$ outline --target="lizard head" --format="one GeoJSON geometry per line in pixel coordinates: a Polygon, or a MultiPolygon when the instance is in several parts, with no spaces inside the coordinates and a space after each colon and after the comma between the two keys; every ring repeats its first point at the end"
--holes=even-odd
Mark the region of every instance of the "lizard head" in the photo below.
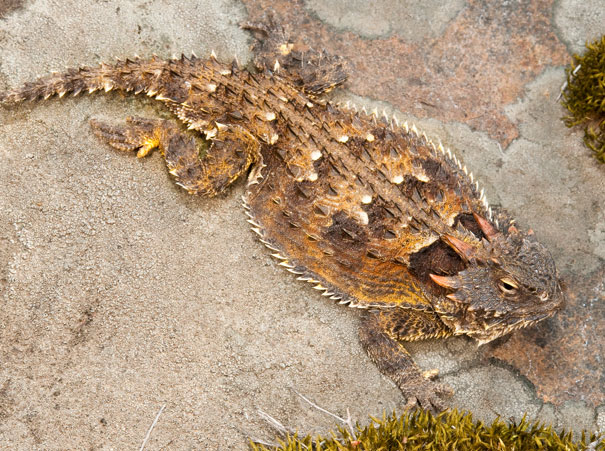
{"type": "Polygon", "coordinates": [[[444,322],[456,335],[465,334],[474,338],[483,344],[515,330],[535,323],[553,315],[563,304],[564,298],[553,259],[547,249],[533,238],[533,232],[523,233],[513,225],[504,234],[482,217],[474,215],[485,238],[471,244],[448,235],[442,238],[466,262],[466,267],[454,276],[429,275],[434,283],[448,289],[449,293],[436,299],[433,306],[444,322]]]}

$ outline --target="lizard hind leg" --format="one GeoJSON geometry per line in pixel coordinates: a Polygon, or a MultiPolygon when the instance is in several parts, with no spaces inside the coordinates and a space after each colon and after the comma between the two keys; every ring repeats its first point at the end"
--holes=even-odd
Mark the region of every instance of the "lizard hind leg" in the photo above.
{"type": "Polygon", "coordinates": [[[165,120],[129,117],[123,125],[114,126],[95,120],[90,121],[93,131],[99,138],[118,150],[129,151],[136,151],[138,157],[144,157],[157,147],[161,151],[169,171],[175,178],[177,184],[192,194],[213,196],[221,192],[241,175],[245,174],[249,167],[260,160],[260,145],[254,137],[241,127],[217,124],[216,128],[206,134],[211,143],[208,153],[205,157],[200,157],[201,138],[182,130],[173,122],[165,120]]]}
{"type": "Polygon", "coordinates": [[[137,151],[137,157],[141,158],[149,154],[155,148],[159,146],[160,142],[158,130],[161,126],[161,120],[150,120],[138,117],[127,117],[125,125],[114,126],[94,119],[90,120],[90,124],[94,134],[99,138],[118,150],[129,151],[137,151]]]}
{"type": "Polygon", "coordinates": [[[247,22],[240,24],[241,28],[250,31],[255,39],[252,49],[254,56],[254,63],[258,69],[262,71],[267,70],[280,73],[281,76],[287,78],[310,97],[318,97],[344,83],[347,78],[347,66],[343,59],[335,55],[331,55],[324,50],[320,51],[315,50],[300,42],[293,41],[288,30],[275,21],[274,14],[265,14],[260,22],[247,22]]]}
{"type": "Polygon", "coordinates": [[[444,384],[438,383],[433,381],[437,374],[437,370],[432,370],[422,373],[400,341],[412,341],[425,338],[436,338],[445,337],[452,334],[441,322],[434,313],[410,310],[394,309],[394,310],[366,313],[359,330],[360,341],[369,356],[377,366],[381,373],[393,380],[407,399],[406,409],[420,406],[424,409],[439,411],[443,411],[445,406],[442,399],[452,395],[452,389],[444,384]]]}

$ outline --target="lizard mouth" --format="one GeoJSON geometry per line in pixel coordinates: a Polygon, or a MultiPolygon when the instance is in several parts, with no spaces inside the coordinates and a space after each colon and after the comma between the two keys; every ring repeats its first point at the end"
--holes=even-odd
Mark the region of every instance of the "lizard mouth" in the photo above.
{"type": "Polygon", "coordinates": [[[556,313],[557,309],[552,309],[549,311],[543,312],[530,317],[525,317],[521,318],[517,317],[512,317],[489,323],[484,325],[485,329],[481,329],[473,331],[467,331],[463,332],[477,341],[478,345],[481,346],[490,342],[511,332],[531,326],[546,319],[551,317],[556,313]]]}

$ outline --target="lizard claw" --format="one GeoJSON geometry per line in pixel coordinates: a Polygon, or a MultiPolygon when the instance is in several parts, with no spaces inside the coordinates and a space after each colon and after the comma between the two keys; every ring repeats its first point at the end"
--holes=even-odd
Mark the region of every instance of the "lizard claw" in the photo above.
{"type": "Polygon", "coordinates": [[[439,370],[437,369],[432,369],[424,372],[423,373],[423,377],[426,379],[433,380],[438,376],[439,372],[439,370]]]}
{"type": "Polygon", "coordinates": [[[99,138],[103,140],[116,149],[126,151],[136,151],[139,158],[147,155],[160,144],[156,132],[156,127],[162,122],[158,120],[151,120],[138,117],[128,117],[126,121],[126,125],[117,126],[113,126],[91,118],[90,123],[93,133],[99,138]]]}
{"type": "Polygon", "coordinates": [[[277,72],[284,68],[280,74],[285,75],[306,94],[313,98],[328,92],[345,81],[347,77],[347,68],[344,60],[340,57],[328,54],[325,50],[320,51],[309,48],[304,43],[291,39],[291,29],[277,23],[274,13],[270,11],[264,15],[260,22],[249,22],[241,23],[240,27],[251,32],[256,40],[251,47],[254,57],[254,63],[258,70],[263,71],[277,72]]]}
{"type": "Polygon", "coordinates": [[[444,399],[453,396],[453,390],[449,385],[441,383],[437,383],[425,377],[422,381],[412,387],[409,386],[402,389],[403,393],[407,400],[404,410],[415,409],[419,407],[425,410],[429,410],[437,413],[447,409],[444,399]]]}

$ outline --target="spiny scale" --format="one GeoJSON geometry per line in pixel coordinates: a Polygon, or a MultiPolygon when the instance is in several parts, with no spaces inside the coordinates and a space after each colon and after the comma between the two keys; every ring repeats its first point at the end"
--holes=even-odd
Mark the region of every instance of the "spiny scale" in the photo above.
{"type": "MultiPolygon", "coordinates": [[[[326,53],[299,49],[277,24],[246,24],[244,28],[261,35],[253,47],[258,73],[242,70],[237,63],[221,64],[213,51],[207,61],[194,57],[169,60],[118,60],[117,64],[67,70],[64,74],[46,76],[8,93],[0,93],[0,103],[11,104],[58,95],[116,91],[149,96],[165,105],[186,127],[167,120],[128,118],[125,124],[114,126],[91,120],[94,133],[116,149],[135,152],[142,158],[157,146],[177,184],[193,194],[215,196],[241,176],[249,176],[243,203],[251,228],[282,266],[331,300],[372,311],[365,313],[359,335],[363,345],[380,370],[394,380],[408,399],[408,405],[442,408],[440,398],[448,389],[425,378],[399,342],[465,333],[485,342],[516,328],[540,320],[556,311],[556,301],[536,308],[535,292],[545,299],[559,296],[555,267],[546,251],[532,246],[520,267],[515,260],[507,280],[522,276],[529,282],[529,310],[512,307],[496,286],[500,272],[507,270],[493,254],[504,259],[526,251],[517,247],[524,243],[516,227],[500,230],[483,192],[471,173],[449,149],[436,145],[414,126],[375,109],[370,113],[353,105],[339,106],[322,101],[320,96],[346,80],[343,61],[326,53]],[[469,272],[475,270],[480,280],[467,286],[486,293],[447,293],[448,287],[468,285],[448,282],[469,272]],[[201,136],[211,143],[207,156],[201,159],[197,141],[201,136]],[[525,263],[535,259],[535,268],[525,263]]],[[[511,220],[500,215],[510,227],[511,220]]]]}
{"type": "MultiPolygon", "coordinates": [[[[450,234],[466,240],[475,239],[469,232],[455,226],[458,216],[475,212],[491,218],[491,211],[470,180],[461,163],[441,146],[437,147],[412,124],[391,129],[393,121],[385,113],[375,121],[377,110],[369,115],[356,113],[354,108],[338,110],[329,105],[317,105],[314,110],[320,123],[331,125],[332,135],[319,150],[322,157],[316,160],[310,156],[315,150],[310,142],[286,144],[289,153],[278,158],[273,155],[263,156],[265,177],[272,182],[250,188],[244,200],[256,222],[260,224],[263,241],[280,250],[280,256],[288,256],[288,263],[306,274],[314,283],[320,279],[321,287],[343,301],[363,307],[392,307],[403,304],[426,304],[425,300],[408,292],[408,286],[417,291],[415,276],[402,261],[409,260],[409,256],[438,241],[442,235],[450,234]],[[416,183],[415,192],[422,191],[422,202],[417,205],[406,191],[410,183],[416,183]],[[408,216],[420,220],[422,225],[419,229],[405,228],[408,216]],[[366,136],[383,136],[389,134],[386,148],[384,140],[367,141],[366,136]],[[395,217],[384,215],[385,206],[400,213],[395,217]],[[435,204],[436,194],[446,189],[445,196],[439,204],[435,204]],[[301,196],[298,185],[304,185],[311,195],[301,196]],[[384,240],[386,230],[396,235],[396,239],[384,240]],[[331,227],[344,230],[343,235],[332,234],[331,227]],[[347,225],[365,232],[350,234],[347,225]],[[295,173],[287,170],[291,164],[301,169],[295,173]],[[423,165],[430,168],[434,174],[428,174],[423,165]],[[277,196],[281,200],[278,205],[273,201],[277,196]],[[385,172],[392,172],[391,178],[385,177],[385,172]],[[426,215],[426,208],[436,215],[426,215]],[[301,225],[294,229],[292,221],[301,225]],[[394,182],[405,179],[407,184],[394,182]],[[309,241],[309,236],[321,238],[309,241]]],[[[302,135],[317,134],[315,124],[304,122],[302,135]]]]}
{"type": "MultiPolygon", "coordinates": [[[[290,259],[281,266],[295,266],[323,281],[323,286],[344,300],[366,306],[380,306],[411,302],[405,287],[407,281],[413,284],[415,277],[402,262],[448,233],[466,241],[474,239],[471,233],[462,233],[455,225],[459,217],[475,212],[492,219],[492,212],[483,195],[456,157],[441,145],[437,146],[413,125],[392,126],[399,121],[375,109],[368,115],[364,109],[339,109],[332,105],[310,101],[282,78],[254,76],[233,66],[219,63],[213,53],[210,60],[182,57],[171,61],[127,59],[116,64],[68,71],[64,76],[50,75],[0,98],[3,102],[15,102],[71,92],[119,90],[144,94],[164,103],[191,129],[203,132],[208,139],[215,137],[222,124],[229,123],[249,129],[259,145],[263,169],[258,171],[245,197],[255,224],[253,229],[290,259]],[[364,232],[340,237],[330,231],[336,226],[347,230],[347,224],[364,232]],[[321,217],[316,214],[316,206],[329,210],[330,216],[321,217]],[[284,211],[293,211],[297,219],[282,220],[284,211]],[[424,204],[416,204],[410,194],[419,192],[424,204]],[[239,112],[240,121],[227,116],[234,108],[239,112]],[[277,197],[283,198],[279,207],[267,199],[277,197]],[[409,218],[413,218],[421,227],[409,227],[409,218]],[[396,239],[382,239],[387,232],[396,234],[396,239]],[[352,272],[359,269],[354,280],[343,276],[352,272]],[[306,236],[319,236],[321,240],[309,241],[306,236]],[[389,209],[398,213],[395,217],[384,212],[389,209]],[[434,214],[426,214],[427,203],[434,214]],[[301,191],[308,193],[305,198],[299,198],[301,191]],[[291,189],[304,184],[304,190],[291,189]],[[439,191],[441,203],[435,203],[439,191]]],[[[209,193],[218,192],[213,188],[201,187],[197,191],[209,193]]],[[[169,171],[175,175],[179,170],[178,165],[169,171]]],[[[187,189],[188,182],[176,181],[187,189]]]]}

